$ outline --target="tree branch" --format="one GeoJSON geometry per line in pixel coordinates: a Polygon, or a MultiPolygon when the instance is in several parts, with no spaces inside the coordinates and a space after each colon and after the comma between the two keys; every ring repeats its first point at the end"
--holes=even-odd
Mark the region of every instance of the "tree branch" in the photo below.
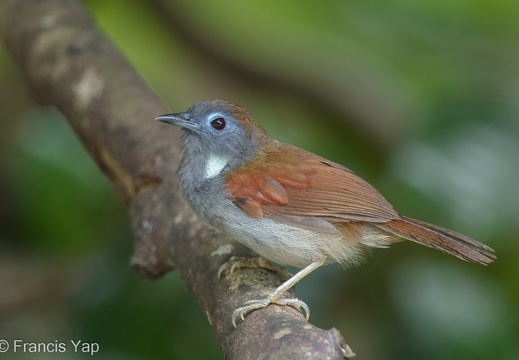
{"type": "Polygon", "coordinates": [[[181,155],[178,132],[170,128],[166,131],[151,120],[156,116],[167,112],[165,107],[116,48],[96,27],[93,20],[78,1],[66,0],[3,0],[0,4],[0,33],[36,99],[42,104],[56,106],[65,116],[98,165],[114,184],[127,203],[135,236],[135,250],[131,266],[143,276],[156,279],[175,267],[179,269],[188,287],[196,296],[211,324],[228,359],[326,358],[341,359],[353,355],[336,329],[325,331],[308,324],[299,312],[289,307],[270,306],[265,309],[253,312],[235,330],[231,323],[231,315],[234,309],[247,300],[263,296],[282,282],[279,276],[266,270],[241,270],[221,281],[216,278],[217,269],[232,255],[251,255],[250,251],[213,231],[208,225],[199,221],[176,191],[178,182],[175,172],[181,155]]]}

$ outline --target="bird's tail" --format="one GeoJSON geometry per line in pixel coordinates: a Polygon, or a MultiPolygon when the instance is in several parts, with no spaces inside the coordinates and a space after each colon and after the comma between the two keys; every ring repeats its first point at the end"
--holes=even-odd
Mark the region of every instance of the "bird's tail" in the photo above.
{"type": "Polygon", "coordinates": [[[493,261],[496,257],[493,249],[462,234],[434,225],[403,216],[401,220],[393,220],[389,222],[380,224],[372,224],[383,230],[405,239],[433,248],[438,249],[466,261],[485,265],[493,261]]]}

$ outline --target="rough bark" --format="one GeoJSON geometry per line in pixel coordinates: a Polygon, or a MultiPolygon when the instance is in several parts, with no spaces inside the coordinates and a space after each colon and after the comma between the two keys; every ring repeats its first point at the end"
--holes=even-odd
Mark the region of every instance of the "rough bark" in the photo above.
{"type": "Polygon", "coordinates": [[[168,110],[135,71],[124,57],[96,26],[92,18],[77,0],[1,0],[0,5],[0,33],[35,99],[44,105],[56,106],[64,115],[101,169],[113,183],[127,203],[135,236],[135,248],[131,266],[141,275],[153,279],[174,268],[179,269],[187,286],[196,296],[215,332],[227,359],[341,359],[353,356],[340,333],[334,329],[327,331],[319,329],[307,323],[299,312],[289,307],[271,306],[251,314],[235,329],[230,322],[233,310],[247,300],[258,298],[279,285],[282,280],[277,274],[264,270],[241,270],[219,281],[216,276],[218,268],[232,255],[251,255],[249,251],[215,232],[208,226],[197,219],[176,190],[178,181],[175,173],[181,154],[178,133],[172,127],[166,130],[152,119],[168,110]]]}

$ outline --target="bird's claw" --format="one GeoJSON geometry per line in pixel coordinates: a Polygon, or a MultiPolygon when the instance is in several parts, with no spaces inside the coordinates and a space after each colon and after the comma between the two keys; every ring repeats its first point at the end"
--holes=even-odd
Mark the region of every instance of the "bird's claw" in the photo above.
{"type": "MultiPolygon", "coordinates": [[[[236,322],[239,317],[243,321],[246,315],[252,311],[264,308],[271,304],[283,306],[290,306],[304,313],[306,320],[308,320],[310,315],[309,307],[305,303],[298,299],[279,299],[280,296],[294,284],[285,285],[291,281],[289,279],[267,297],[259,300],[250,300],[245,302],[243,306],[238,308],[233,312],[232,319],[232,324],[236,327],[236,322]]],[[[283,277],[291,279],[293,277],[286,268],[275,264],[263,257],[258,257],[250,258],[233,256],[224,264],[219,269],[217,275],[219,279],[225,274],[230,275],[238,269],[245,268],[263,268],[276,273],[283,277]]]]}
{"type": "Polygon", "coordinates": [[[277,265],[266,259],[262,257],[255,257],[251,258],[245,257],[233,256],[225,263],[219,268],[217,275],[218,278],[222,278],[224,273],[231,275],[236,270],[244,268],[263,268],[269,270],[278,274],[284,278],[290,278],[292,275],[287,269],[281,266],[277,265]]]}
{"type": "Polygon", "coordinates": [[[239,264],[241,264],[242,258],[236,256],[232,256],[228,261],[221,265],[218,271],[217,276],[220,280],[222,278],[223,274],[224,273],[231,274],[237,269],[235,268],[243,267],[239,264]]]}
{"type": "Polygon", "coordinates": [[[236,321],[239,317],[243,321],[246,315],[252,311],[264,308],[271,304],[283,306],[290,306],[304,313],[306,321],[308,320],[310,315],[310,311],[308,306],[302,301],[296,298],[288,299],[271,299],[267,297],[263,299],[257,300],[250,300],[244,303],[244,305],[233,312],[232,319],[233,326],[237,328],[236,321]],[[300,310],[303,309],[304,311],[300,310]]]}

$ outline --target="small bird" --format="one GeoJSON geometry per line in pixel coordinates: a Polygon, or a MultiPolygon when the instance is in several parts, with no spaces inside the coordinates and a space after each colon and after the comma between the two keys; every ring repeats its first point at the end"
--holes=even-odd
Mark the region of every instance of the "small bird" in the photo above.
{"type": "MultiPolygon", "coordinates": [[[[485,265],[495,260],[493,249],[462,234],[434,225],[400,215],[386,199],[373,187],[350,170],[343,166],[297,147],[274,140],[258,125],[244,108],[232,102],[217,99],[196,103],[185,112],[158,116],[156,120],[183,128],[183,157],[179,167],[180,185],[189,204],[199,217],[268,260],[261,259],[255,263],[263,267],[270,267],[270,261],[280,264],[294,266],[302,269],[262,300],[250,300],[233,312],[232,321],[235,326],[238,317],[243,320],[247,313],[274,304],[291,306],[297,309],[304,308],[308,320],[309,308],[299,299],[282,299],[282,294],[319,266],[336,262],[343,264],[357,264],[362,258],[364,250],[371,247],[380,248],[405,239],[440,250],[466,261],[485,265]]],[[[223,266],[221,270],[243,266],[240,259],[231,259],[230,265],[223,266]]]]}

